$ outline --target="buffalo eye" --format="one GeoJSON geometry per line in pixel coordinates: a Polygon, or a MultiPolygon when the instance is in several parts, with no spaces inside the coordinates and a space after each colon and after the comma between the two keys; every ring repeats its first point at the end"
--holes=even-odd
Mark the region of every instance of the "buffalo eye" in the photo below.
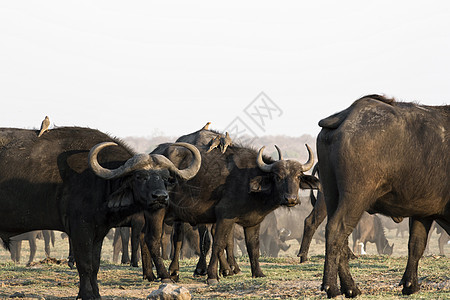
{"type": "MultiPolygon", "coordinates": [[[[143,182],[147,181],[148,179],[149,181],[149,175],[147,174],[137,174],[136,177],[137,180],[143,182]]],[[[157,175],[156,177],[158,177],[157,175]]]]}
{"type": "Polygon", "coordinates": [[[176,178],[172,176],[168,176],[170,177],[164,178],[164,180],[166,187],[167,189],[167,187],[171,187],[175,185],[176,183],[176,178]]]}
{"type": "Polygon", "coordinates": [[[275,181],[278,182],[282,181],[282,177],[280,175],[276,174],[274,174],[275,181]]]}

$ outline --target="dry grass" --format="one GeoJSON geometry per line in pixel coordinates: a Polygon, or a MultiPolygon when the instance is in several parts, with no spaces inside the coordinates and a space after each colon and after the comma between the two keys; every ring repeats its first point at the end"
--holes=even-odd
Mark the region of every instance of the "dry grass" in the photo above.
{"type": "MultiPolygon", "coordinates": [[[[221,279],[218,285],[210,287],[205,284],[205,278],[196,278],[192,276],[197,259],[184,259],[181,264],[181,278],[179,284],[189,289],[194,299],[262,299],[284,299],[291,298],[322,299],[326,295],[319,290],[322,277],[324,258],[324,244],[313,243],[310,251],[311,261],[300,265],[296,256],[298,245],[296,241],[290,241],[292,247],[279,258],[261,258],[262,269],[268,277],[252,279],[248,259],[245,255],[237,258],[243,273],[230,277],[221,279]]],[[[78,291],[78,276],[76,270],[71,270],[64,264],[37,264],[31,267],[24,266],[28,259],[28,242],[23,242],[21,264],[12,263],[6,251],[0,249],[0,298],[7,298],[14,294],[34,299],[74,299],[78,291]]],[[[406,264],[407,246],[407,238],[396,238],[393,232],[388,232],[388,240],[395,243],[393,257],[374,255],[376,251],[375,245],[369,244],[367,251],[369,255],[351,261],[351,269],[355,279],[364,294],[361,298],[374,299],[404,299],[398,286],[406,264]]],[[[98,278],[103,299],[142,299],[160,286],[158,282],[149,283],[141,279],[141,269],[111,263],[112,255],[111,241],[106,240],[103,247],[101,268],[98,278]]],[[[433,237],[429,251],[433,254],[422,258],[419,268],[419,279],[422,285],[421,292],[407,299],[450,299],[450,261],[448,257],[437,256],[437,242],[433,237]]],[[[57,259],[65,259],[68,252],[67,240],[61,240],[57,234],[57,240],[51,256],[57,259]]],[[[43,241],[38,241],[38,251],[35,261],[44,260],[43,241]]],[[[448,256],[450,252],[450,244],[445,249],[448,256]]]]}

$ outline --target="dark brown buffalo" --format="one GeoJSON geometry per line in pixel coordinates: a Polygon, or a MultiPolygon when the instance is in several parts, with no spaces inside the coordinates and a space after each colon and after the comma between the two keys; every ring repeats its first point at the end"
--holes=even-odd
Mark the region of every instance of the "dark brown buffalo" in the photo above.
{"type": "Polygon", "coordinates": [[[434,220],[450,233],[450,143],[450,106],[426,106],[413,103],[403,103],[377,95],[370,95],[355,101],[350,107],[319,122],[322,129],[317,138],[317,147],[321,182],[326,202],[328,217],[326,233],[326,255],[322,288],[326,291],[328,297],[336,297],[342,293],[349,297],[355,297],[361,293],[352,278],[348,264],[348,238],[364,212],[379,213],[398,219],[410,217],[410,234],[408,246],[408,260],[405,272],[400,283],[403,287],[402,294],[411,294],[419,290],[417,271],[419,260],[425,248],[428,232],[434,220]],[[338,273],[341,281],[340,289],[337,283],[338,273]]]}
{"type": "Polygon", "coordinates": [[[99,131],[85,128],[71,127],[61,127],[49,131],[38,138],[39,131],[8,128],[0,128],[0,237],[8,248],[11,237],[31,230],[57,230],[65,232],[69,235],[80,279],[78,298],[89,299],[100,298],[97,280],[102,242],[111,227],[117,226],[125,217],[143,210],[156,209],[167,205],[168,197],[167,186],[170,175],[182,177],[186,179],[192,178],[199,169],[201,157],[197,149],[193,145],[182,144],[196,157],[186,170],[179,170],[167,158],[160,155],[136,154],[120,142],[99,131]]]}
{"type": "MultiPolygon", "coordinates": [[[[260,231],[260,251],[263,256],[272,257],[278,257],[279,251],[281,250],[286,251],[291,247],[285,242],[290,239],[291,233],[287,226],[285,226],[285,222],[280,222],[279,218],[276,213],[279,212],[279,208],[277,210],[267,215],[261,224],[260,231]]],[[[245,245],[245,235],[242,227],[238,226],[235,226],[234,234],[234,238],[238,245],[242,253],[245,254],[246,250],[245,245]]],[[[298,220],[296,220],[296,225],[298,224],[298,220]]]]}
{"type": "Polygon", "coordinates": [[[429,247],[432,234],[435,230],[437,235],[439,235],[438,242],[439,254],[445,257],[444,246],[447,245],[450,240],[450,235],[440,226],[434,222],[430,230],[428,237],[427,245],[425,250],[425,254],[429,253],[429,247]]]}
{"type": "Polygon", "coordinates": [[[375,243],[377,250],[378,254],[383,255],[392,255],[393,251],[393,245],[389,245],[388,241],[385,235],[384,230],[380,218],[376,215],[371,215],[365,212],[362,216],[360,220],[354,230],[352,234],[353,244],[353,252],[357,252],[361,254],[366,249],[367,242],[375,243]],[[362,243],[361,251],[358,250],[362,243]]]}
{"type": "MultiPolygon", "coordinates": [[[[252,274],[253,278],[264,276],[259,264],[259,234],[260,224],[266,215],[280,206],[293,206],[298,204],[298,194],[299,188],[316,188],[318,183],[316,178],[302,173],[313,167],[312,151],[308,147],[309,155],[308,161],[304,166],[297,161],[281,159],[277,161],[262,155],[264,147],[257,151],[253,149],[233,144],[223,153],[217,149],[208,152],[209,146],[204,146],[218,134],[212,131],[203,129],[180,138],[176,141],[191,142],[199,147],[202,157],[202,163],[199,173],[190,181],[177,183],[170,195],[171,200],[168,209],[155,213],[150,216],[146,235],[148,248],[157,268],[158,276],[164,279],[170,277],[169,272],[165,269],[159,251],[163,219],[187,222],[193,224],[208,224],[215,223],[216,228],[214,236],[211,258],[208,268],[208,283],[213,284],[218,281],[218,262],[230,240],[232,246],[232,236],[234,224],[239,224],[244,227],[252,274]]],[[[163,154],[180,167],[185,165],[185,160],[192,156],[181,148],[168,145],[160,145],[152,153],[163,154]]],[[[154,278],[150,271],[147,267],[144,276],[148,278],[154,278]]]]}
{"type": "Polygon", "coordinates": [[[444,256],[445,255],[444,248],[445,245],[449,244],[450,240],[450,234],[448,234],[442,227],[438,226],[437,226],[436,233],[439,234],[440,234],[438,241],[439,253],[444,256]]]}
{"type": "Polygon", "coordinates": [[[406,232],[407,235],[409,231],[409,219],[405,217],[402,221],[398,222],[397,222],[391,218],[382,215],[378,215],[381,221],[384,228],[390,231],[391,230],[396,230],[396,236],[397,238],[400,234],[401,238],[403,238],[406,232]]]}
{"type": "MultiPolygon", "coordinates": [[[[310,198],[311,204],[313,208],[308,216],[304,220],[304,224],[303,235],[301,239],[300,249],[297,255],[300,259],[300,263],[306,262],[308,259],[308,254],[309,248],[315,233],[327,216],[326,203],[321,189],[317,189],[317,197],[312,189],[310,193],[310,198]]],[[[312,171],[312,175],[320,178],[318,166],[317,162],[312,171]]],[[[350,258],[356,258],[353,253],[349,252],[350,258]]]]}
{"type": "Polygon", "coordinates": [[[145,218],[143,213],[139,211],[139,213],[128,216],[125,220],[120,223],[120,227],[117,227],[115,231],[113,245],[113,262],[117,262],[120,250],[122,253],[121,264],[129,264],[134,267],[138,267],[139,255],[140,236],[145,225],[145,218]],[[129,248],[128,246],[131,239],[131,260],[129,254],[129,248]]]}
{"type": "Polygon", "coordinates": [[[30,266],[34,259],[36,252],[37,248],[36,239],[44,239],[45,251],[46,256],[49,257],[51,252],[50,247],[51,243],[54,247],[55,236],[53,231],[49,230],[45,230],[41,231],[34,231],[28,232],[12,237],[11,238],[10,250],[11,254],[11,258],[13,262],[19,263],[20,261],[22,245],[22,241],[28,240],[30,251],[29,259],[26,266],[30,266]]]}

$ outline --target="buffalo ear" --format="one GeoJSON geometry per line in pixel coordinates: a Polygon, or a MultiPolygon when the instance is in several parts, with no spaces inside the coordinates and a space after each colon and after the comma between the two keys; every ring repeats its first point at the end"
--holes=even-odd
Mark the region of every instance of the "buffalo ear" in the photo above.
{"type": "Polygon", "coordinates": [[[249,187],[249,193],[254,192],[262,192],[266,193],[270,192],[271,188],[271,182],[269,177],[267,176],[257,176],[251,179],[250,178],[249,187]]]}
{"type": "Polygon", "coordinates": [[[300,188],[303,189],[316,189],[316,190],[320,189],[320,182],[318,178],[314,176],[310,175],[306,175],[304,173],[301,177],[300,184],[300,188]]]}
{"type": "Polygon", "coordinates": [[[121,207],[125,207],[129,206],[134,203],[133,202],[133,195],[131,187],[127,184],[125,184],[122,186],[117,190],[112,193],[108,198],[108,208],[115,208],[117,209],[121,207]]]}

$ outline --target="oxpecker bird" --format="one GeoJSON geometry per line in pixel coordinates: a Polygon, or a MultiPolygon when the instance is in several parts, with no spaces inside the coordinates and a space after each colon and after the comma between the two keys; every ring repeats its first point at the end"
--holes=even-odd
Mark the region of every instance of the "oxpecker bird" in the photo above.
{"type": "Polygon", "coordinates": [[[220,136],[216,136],[215,138],[210,141],[210,145],[208,150],[205,152],[208,153],[217,147],[220,143],[220,136]]]}
{"type": "Polygon", "coordinates": [[[227,147],[231,145],[232,141],[230,137],[228,132],[227,131],[225,137],[221,137],[220,140],[221,143],[220,144],[221,152],[224,154],[227,148],[227,147]]]}
{"type": "Polygon", "coordinates": [[[42,120],[40,131],[38,137],[40,137],[44,132],[48,131],[48,129],[50,125],[50,121],[48,116],[47,115],[43,121],[42,120]]]}
{"type": "Polygon", "coordinates": [[[203,126],[202,130],[208,130],[209,126],[211,123],[212,122],[207,122],[205,126],[204,124],[204,128],[203,126]]]}

